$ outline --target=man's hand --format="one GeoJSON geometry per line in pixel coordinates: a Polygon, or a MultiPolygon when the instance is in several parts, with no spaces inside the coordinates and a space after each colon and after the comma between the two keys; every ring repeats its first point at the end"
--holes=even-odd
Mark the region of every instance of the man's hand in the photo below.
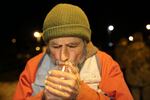
{"type": "Polygon", "coordinates": [[[62,100],[67,99],[72,100],[70,99],[75,99],[78,94],[80,85],[79,82],[79,77],[78,70],[74,67],[76,66],[71,65],[70,64],[68,68],[66,68],[66,73],[65,71],[57,70],[53,70],[49,71],[49,75],[47,77],[45,81],[45,88],[44,92],[45,98],[50,99],[62,100]]]}

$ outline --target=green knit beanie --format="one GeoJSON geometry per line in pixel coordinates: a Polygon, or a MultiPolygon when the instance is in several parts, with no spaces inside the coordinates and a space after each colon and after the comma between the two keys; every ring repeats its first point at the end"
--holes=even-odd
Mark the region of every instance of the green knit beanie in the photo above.
{"type": "Polygon", "coordinates": [[[44,21],[43,28],[43,38],[46,43],[51,39],[54,38],[61,37],[65,37],[70,36],[79,37],[87,41],[88,43],[91,39],[91,32],[89,23],[88,19],[86,15],[82,9],[75,5],[63,3],[59,3],[61,4],[58,4],[54,7],[52,9],[47,15],[44,21]]]}

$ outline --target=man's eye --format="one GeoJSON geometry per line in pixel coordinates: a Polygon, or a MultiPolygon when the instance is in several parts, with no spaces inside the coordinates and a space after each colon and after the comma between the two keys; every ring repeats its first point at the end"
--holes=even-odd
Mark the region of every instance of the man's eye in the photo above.
{"type": "Polygon", "coordinates": [[[51,46],[54,48],[60,48],[60,46],[51,46]]]}
{"type": "Polygon", "coordinates": [[[78,46],[76,45],[69,45],[70,48],[76,48],[78,46]]]}

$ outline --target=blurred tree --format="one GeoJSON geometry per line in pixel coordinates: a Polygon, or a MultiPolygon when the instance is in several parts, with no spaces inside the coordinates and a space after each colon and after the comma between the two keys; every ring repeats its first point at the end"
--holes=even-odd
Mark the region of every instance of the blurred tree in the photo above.
{"type": "Polygon", "coordinates": [[[121,45],[120,49],[116,49],[116,53],[115,53],[117,58],[121,64],[124,68],[125,77],[127,82],[130,87],[131,91],[132,92],[135,99],[136,100],[149,100],[150,98],[149,91],[150,93],[150,78],[146,77],[149,76],[150,76],[150,49],[145,43],[143,39],[142,33],[138,32],[137,32],[133,34],[133,37],[134,41],[129,43],[126,45],[125,46],[121,45]]]}

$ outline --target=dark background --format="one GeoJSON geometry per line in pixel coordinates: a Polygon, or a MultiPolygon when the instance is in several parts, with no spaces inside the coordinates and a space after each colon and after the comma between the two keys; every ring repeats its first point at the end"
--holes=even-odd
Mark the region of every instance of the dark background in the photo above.
{"type": "Polygon", "coordinates": [[[128,36],[133,34],[135,32],[142,32],[146,41],[148,41],[148,37],[150,33],[145,27],[146,24],[150,24],[150,14],[149,10],[150,10],[148,5],[149,3],[143,0],[141,1],[121,1],[117,2],[105,0],[85,0],[87,1],[81,0],[62,0],[43,0],[39,1],[33,0],[19,0],[21,1],[9,0],[11,1],[5,0],[7,1],[1,1],[0,6],[0,13],[1,11],[0,18],[1,29],[0,32],[1,37],[0,40],[0,46],[1,46],[0,50],[1,54],[0,59],[0,72],[2,72],[14,70],[22,71],[24,67],[27,60],[40,52],[36,52],[34,48],[38,45],[42,46],[44,44],[42,40],[41,43],[37,43],[35,38],[33,37],[33,33],[36,31],[42,32],[42,27],[45,16],[54,5],[61,2],[65,2],[75,4],[79,6],[84,10],[87,15],[88,16],[91,27],[92,33],[92,40],[95,45],[101,49],[113,55],[110,51],[113,50],[113,47],[109,47],[108,44],[111,40],[114,44],[114,46],[118,43],[119,39],[123,37],[128,38],[128,36]],[[107,28],[110,24],[114,25],[115,29],[111,33],[111,35],[108,34],[107,28]],[[12,43],[12,38],[16,39],[16,43],[12,43]]]}
{"type": "MultiPolygon", "coordinates": [[[[75,4],[79,6],[84,10],[88,17],[91,26],[92,34],[92,40],[95,45],[100,49],[110,54],[114,59],[119,58],[119,64],[122,61],[125,66],[121,66],[123,73],[127,70],[125,69],[132,66],[138,70],[135,74],[135,69],[131,68],[131,74],[124,74],[126,81],[132,93],[135,100],[150,100],[149,98],[150,89],[150,85],[144,86],[139,86],[141,82],[145,84],[149,83],[149,79],[145,79],[149,75],[149,65],[150,59],[147,60],[146,65],[146,69],[142,64],[141,68],[137,69],[137,65],[140,66],[140,63],[145,59],[145,55],[149,55],[150,53],[145,54],[141,56],[142,60],[137,58],[136,62],[133,63],[133,65],[129,66],[127,62],[129,62],[137,57],[135,51],[138,53],[142,53],[144,48],[145,51],[145,47],[140,50],[134,50],[130,53],[125,54],[124,52],[129,50],[122,46],[116,46],[121,42],[118,42],[122,39],[126,39],[127,41],[129,36],[134,34],[134,33],[138,32],[142,33],[144,44],[145,42],[149,48],[150,46],[150,30],[146,30],[145,26],[150,23],[150,9],[148,0],[129,0],[131,1],[123,0],[118,1],[114,0],[4,0],[6,1],[1,0],[0,3],[0,100],[11,100],[20,74],[24,68],[27,60],[41,52],[41,50],[36,52],[35,47],[40,45],[40,47],[44,46],[44,42],[42,40],[39,42],[33,37],[33,33],[36,31],[42,32],[42,27],[44,19],[46,15],[51,9],[54,6],[58,3],[63,2],[75,4]],[[107,30],[108,25],[114,25],[114,29],[110,34],[107,30]],[[123,56],[121,55],[124,54],[127,60],[122,60],[123,56]],[[113,46],[108,46],[109,42],[113,42],[113,46]],[[142,81],[144,80],[138,76],[142,76],[146,81],[142,81]],[[117,52],[115,57],[114,53],[115,49],[117,52]],[[16,42],[12,42],[13,38],[16,42]],[[131,56],[132,53],[136,56],[131,56]],[[137,85],[134,84],[136,82],[137,82],[137,85]],[[145,70],[141,69],[145,68],[145,70]],[[134,83],[130,84],[128,83],[134,83]]],[[[137,45],[134,46],[138,47],[137,45]]]]}

